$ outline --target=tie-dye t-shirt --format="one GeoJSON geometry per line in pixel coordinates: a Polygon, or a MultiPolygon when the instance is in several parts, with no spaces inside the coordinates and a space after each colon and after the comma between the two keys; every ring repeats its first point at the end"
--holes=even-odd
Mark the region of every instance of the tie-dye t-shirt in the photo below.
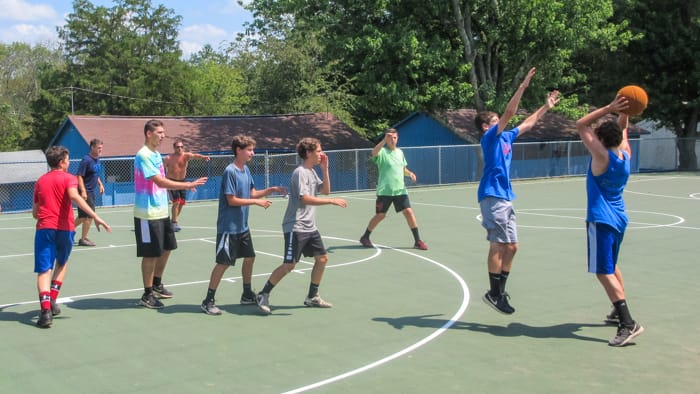
{"type": "Polygon", "coordinates": [[[161,219],[169,217],[167,190],[156,185],[151,179],[153,176],[158,175],[165,178],[165,171],[161,154],[159,152],[150,150],[147,146],[143,146],[137,153],[135,157],[134,168],[135,197],[134,208],[134,216],[141,219],[150,220],[161,219]]]}

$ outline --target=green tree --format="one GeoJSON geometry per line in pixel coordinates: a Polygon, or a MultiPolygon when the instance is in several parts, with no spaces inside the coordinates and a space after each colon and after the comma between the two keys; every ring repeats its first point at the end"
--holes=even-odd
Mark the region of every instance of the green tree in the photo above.
{"type": "Polygon", "coordinates": [[[62,42],[66,60],[66,68],[47,69],[42,76],[42,97],[34,104],[34,111],[37,115],[35,140],[46,143],[67,113],[130,115],[165,115],[181,113],[186,95],[184,91],[186,75],[177,37],[181,19],[174,11],[161,5],[154,8],[149,0],[116,0],[113,7],[96,6],[86,0],[74,0],[73,12],[68,15],[66,25],[58,29],[59,37],[62,42]]]}
{"type": "Polygon", "coordinates": [[[30,135],[29,125],[31,121],[31,104],[39,95],[40,88],[39,75],[41,68],[47,65],[59,66],[62,61],[59,51],[44,45],[31,46],[25,43],[14,43],[10,44],[0,44],[0,150],[10,151],[23,149],[30,135]]]}
{"type": "Polygon", "coordinates": [[[242,114],[245,106],[249,104],[249,98],[246,94],[245,82],[241,71],[230,64],[227,55],[213,51],[212,46],[206,45],[202,50],[192,56],[188,62],[188,77],[185,88],[187,113],[191,115],[221,115],[242,114]]]}
{"type": "Polygon", "coordinates": [[[249,114],[292,113],[315,112],[330,112],[358,131],[363,132],[355,123],[350,111],[354,98],[348,93],[347,84],[341,84],[338,69],[331,63],[325,62],[322,53],[323,49],[315,31],[294,31],[289,24],[280,21],[275,30],[262,29],[258,35],[240,37],[227,48],[227,53],[235,67],[242,71],[250,101],[243,111],[249,114]]]}
{"type": "MultiPolygon", "coordinates": [[[[613,11],[612,0],[530,0],[482,1],[452,0],[452,7],[467,63],[472,65],[469,74],[469,81],[476,90],[474,105],[477,109],[491,108],[502,109],[528,70],[534,66],[539,70],[523,101],[526,106],[539,106],[546,91],[556,87],[566,93],[571,93],[573,87],[586,79],[571,56],[595,43],[605,43],[609,48],[624,45],[632,37],[624,20],[616,24],[609,21],[613,11]]],[[[569,98],[569,106],[578,104],[575,96],[569,98]]],[[[565,101],[559,108],[567,106],[565,101]]]]}
{"type": "Polygon", "coordinates": [[[581,55],[581,61],[588,65],[590,91],[587,96],[591,103],[608,103],[619,88],[629,84],[642,85],[649,95],[649,106],[642,116],[647,119],[656,120],[676,133],[678,137],[679,168],[685,170],[698,170],[695,148],[700,110],[700,63],[697,58],[700,51],[700,0],[615,0],[615,15],[612,22],[629,21],[631,28],[639,38],[628,45],[613,51],[605,47],[596,47],[581,55]]]}
{"type": "MultiPolygon", "coordinates": [[[[435,111],[459,107],[501,110],[529,68],[538,67],[536,81],[523,100],[523,107],[540,106],[547,89],[557,88],[566,92],[585,79],[572,61],[572,54],[593,42],[606,42],[610,45],[622,45],[632,37],[624,23],[615,25],[609,22],[613,9],[611,0],[516,0],[504,1],[482,0],[453,0],[449,2],[429,2],[414,0],[375,1],[369,0],[343,0],[331,2],[320,0],[253,0],[250,6],[258,17],[251,27],[252,32],[286,38],[290,33],[280,27],[302,36],[316,35],[320,44],[320,64],[330,64],[343,78],[331,82],[349,85],[349,94],[353,97],[352,110],[358,122],[376,132],[416,110],[435,111]]],[[[562,106],[574,111],[579,102],[573,94],[562,106]]]]}

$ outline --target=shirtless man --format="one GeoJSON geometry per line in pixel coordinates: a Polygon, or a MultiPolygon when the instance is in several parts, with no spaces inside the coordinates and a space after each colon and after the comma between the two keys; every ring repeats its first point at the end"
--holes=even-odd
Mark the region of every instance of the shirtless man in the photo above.
{"type": "MultiPolygon", "coordinates": [[[[181,139],[177,139],[173,145],[174,149],[174,153],[166,157],[164,161],[166,169],[166,178],[176,181],[185,181],[189,159],[199,159],[209,161],[210,157],[203,155],[184,151],[184,143],[181,139]]],[[[171,218],[174,230],[176,232],[182,230],[178,223],[178,218],[183,206],[186,204],[186,194],[187,190],[168,190],[172,201],[172,214],[171,218]]]]}

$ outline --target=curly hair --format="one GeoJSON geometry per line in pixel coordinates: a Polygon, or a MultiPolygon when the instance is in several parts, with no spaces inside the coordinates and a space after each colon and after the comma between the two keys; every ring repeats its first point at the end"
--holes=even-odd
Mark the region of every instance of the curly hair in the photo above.
{"type": "Polygon", "coordinates": [[[306,137],[301,140],[297,145],[297,152],[300,158],[305,159],[307,158],[307,152],[316,150],[320,144],[320,142],[317,138],[306,137]]]}
{"type": "Polygon", "coordinates": [[[595,129],[595,133],[598,138],[607,149],[619,146],[622,142],[622,131],[620,127],[617,122],[610,120],[611,121],[606,121],[601,124],[595,129]]]}

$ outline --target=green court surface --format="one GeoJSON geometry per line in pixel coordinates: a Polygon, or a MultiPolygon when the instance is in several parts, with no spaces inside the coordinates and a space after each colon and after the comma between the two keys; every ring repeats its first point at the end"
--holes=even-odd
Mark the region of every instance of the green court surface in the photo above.
{"type": "MultiPolygon", "coordinates": [[[[631,222],[622,247],[620,261],[632,315],[647,329],[632,345],[618,349],[606,345],[617,329],[602,322],[611,307],[594,276],[586,272],[584,178],[563,178],[514,182],[521,245],[507,286],[516,314],[500,315],[480,301],[488,285],[485,232],[480,226],[475,184],[411,189],[409,193],[428,252],[415,249],[403,216],[392,211],[371,236],[378,248],[366,250],[357,242],[374,210],[374,192],[336,194],[348,200],[348,207],[322,206],[317,211],[320,230],[329,253],[329,265],[319,292],[335,306],[324,310],[303,307],[311,265],[305,259],[271,293],[272,315],[260,316],[256,307],[238,305],[241,292],[240,267],[229,268],[217,293],[217,303],[225,312],[220,316],[206,316],[200,309],[214,261],[216,201],[190,203],[182,210],[178,249],[172,254],[163,280],[175,294],[159,312],[136,306],[141,293],[140,260],[135,257],[132,207],[99,209],[99,214],[113,226],[113,233],[90,231],[97,248],[75,247],[59,300],[63,311],[49,330],[36,328],[38,306],[33,269],[34,220],[27,214],[0,214],[0,334],[0,393],[273,393],[313,391],[331,393],[700,393],[700,340],[698,240],[700,233],[700,178],[692,174],[640,174],[631,178],[625,196],[631,222]]],[[[280,223],[287,201],[276,197],[268,210],[252,206],[250,223],[257,255],[253,287],[260,289],[273,269],[280,264],[283,245],[280,223]]]]}

